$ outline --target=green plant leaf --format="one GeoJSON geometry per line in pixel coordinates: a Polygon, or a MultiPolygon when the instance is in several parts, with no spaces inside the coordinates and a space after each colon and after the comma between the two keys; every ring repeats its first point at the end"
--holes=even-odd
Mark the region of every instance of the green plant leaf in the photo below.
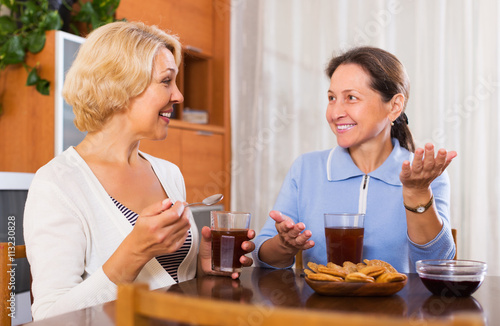
{"type": "Polygon", "coordinates": [[[93,15],[95,16],[91,16],[91,20],[90,22],[92,26],[93,29],[99,28],[100,26],[104,25],[104,24],[97,15],[93,15]]]}
{"type": "Polygon", "coordinates": [[[46,12],[47,11],[49,10],[49,2],[53,2],[49,0],[50,1],[44,1],[36,0],[40,5],[41,9],[46,12]]]}
{"type": "Polygon", "coordinates": [[[75,24],[71,23],[70,24],[69,26],[70,28],[73,33],[73,34],[78,35],[79,35],[79,31],[75,24]]]}
{"type": "Polygon", "coordinates": [[[36,87],[37,91],[43,95],[49,95],[50,93],[50,83],[49,81],[44,79],[40,79],[36,84],[36,87]]]}
{"type": "Polygon", "coordinates": [[[58,12],[56,11],[50,11],[45,17],[44,21],[44,25],[46,30],[57,30],[61,28],[63,23],[61,18],[58,12]]]}
{"type": "Polygon", "coordinates": [[[0,34],[0,47],[2,47],[6,42],[6,41],[10,38],[5,35],[0,34]]]}
{"type": "MultiPolygon", "coordinates": [[[[35,86],[38,92],[45,95],[49,95],[50,89],[50,81],[40,78],[36,68],[31,68],[24,63],[27,51],[37,53],[44,48],[46,40],[45,31],[62,29],[63,23],[58,11],[50,9],[49,0],[0,0],[0,5],[5,6],[11,10],[11,14],[0,16],[0,70],[9,65],[23,63],[28,72],[26,85],[35,86]]],[[[72,6],[62,0],[65,7],[73,13],[72,22],[86,23],[89,32],[105,24],[115,21],[114,14],[121,0],[83,0],[79,0],[80,8],[78,13],[73,12],[72,6]]],[[[77,35],[79,32],[74,25],[70,24],[77,35]]]]}
{"type": "Polygon", "coordinates": [[[82,5],[80,10],[76,16],[76,20],[79,21],[89,23],[91,22],[91,17],[96,15],[96,14],[93,7],[91,2],[87,2],[82,5]]]}
{"type": "Polygon", "coordinates": [[[70,6],[70,3],[68,3],[68,0],[62,0],[62,5],[71,12],[73,9],[72,5],[73,3],[72,1],[70,6]]]}
{"type": "Polygon", "coordinates": [[[101,1],[97,0],[99,1],[94,1],[93,5],[94,5],[95,10],[100,17],[102,17],[106,16],[109,12],[110,2],[109,0],[105,0],[101,1]]]}
{"type": "Polygon", "coordinates": [[[26,26],[30,25],[32,21],[32,17],[30,15],[24,14],[19,18],[21,23],[26,26]]]}
{"type": "Polygon", "coordinates": [[[15,5],[15,0],[1,0],[1,4],[4,5],[10,9],[14,9],[13,8],[15,5]]]}
{"type": "Polygon", "coordinates": [[[17,26],[15,22],[11,17],[7,16],[0,16],[0,33],[3,34],[8,34],[16,32],[17,26]]]}
{"type": "Polygon", "coordinates": [[[33,69],[29,72],[26,84],[26,86],[31,86],[36,85],[41,78],[39,76],[36,68],[31,68],[33,69]]]}
{"type": "Polygon", "coordinates": [[[15,64],[23,62],[25,57],[25,52],[22,46],[21,40],[19,36],[15,36],[10,39],[4,44],[5,57],[3,59],[4,63],[7,64],[15,64]]]}
{"type": "MultiPolygon", "coordinates": [[[[25,3],[25,8],[27,9],[24,11],[31,15],[42,10],[38,4],[37,1],[31,0],[30,0],[25,3]]],[[[39,1],[42,2],[44,1],[39,1]]]]}
{"type": "Polygon", "coordinates": [[[44,32],[42,31],[36,31],[32,33],[31,33],[27,36],[28,44],[28,51],[29,51],[33,53],[37,53],[41,51],[44,47],[46,41],[46,37],[44,32]]]}
{"type": "Polygon", "coordinates": [[[27,37],[22,37],[20,38],[21,46],[25,52],[28,47],[29,42],[27,37]]]}

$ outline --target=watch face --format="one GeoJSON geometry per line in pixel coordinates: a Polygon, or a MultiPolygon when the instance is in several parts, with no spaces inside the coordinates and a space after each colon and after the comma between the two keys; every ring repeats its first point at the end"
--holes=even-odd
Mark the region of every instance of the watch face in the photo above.
{"type": "Polygon", "coordinates": [[[421,206],[420,206],[416,209],[418,213],[423,213],[425,211],[425,207],[421,206]]]}

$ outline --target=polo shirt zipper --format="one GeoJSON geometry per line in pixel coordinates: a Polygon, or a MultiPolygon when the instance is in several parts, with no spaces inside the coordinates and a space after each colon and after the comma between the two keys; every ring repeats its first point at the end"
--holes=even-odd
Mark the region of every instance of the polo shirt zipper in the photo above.
{"type": "Polygon", "coordinates": [[[370,177],[368,175],[364,175],[360,187],[360,191],[358,208],[358,212],[364,214],[366,214],[367,199],[368,187],[370,177]]]}

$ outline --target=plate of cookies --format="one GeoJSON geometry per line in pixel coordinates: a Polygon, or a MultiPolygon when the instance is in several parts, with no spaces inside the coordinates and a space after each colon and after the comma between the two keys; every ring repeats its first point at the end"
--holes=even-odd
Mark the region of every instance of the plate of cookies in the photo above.
{"type": "Polygon", "coordinates": [[[381,260],[370,260],[366,259],[361,263],[344,262],[342,266],[330,262],[325,265],[309,262],[304,270],[306,283],[317,293],[322,295],[339,296],[389,296],[398,292],[403,289],[407,282],[407,276],[397,271],[393,266],[386,262],[381,260]]]}

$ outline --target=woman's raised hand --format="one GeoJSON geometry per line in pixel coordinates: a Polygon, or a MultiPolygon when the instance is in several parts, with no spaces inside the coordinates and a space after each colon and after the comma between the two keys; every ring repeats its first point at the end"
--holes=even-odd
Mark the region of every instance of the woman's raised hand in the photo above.
{"type": "Polygon", "coordinates": [[[306,250],[311,248],[315,245],[314,241],[310,240],[312,233],[310,230],[306,230],[306,226],[302,222],[295,224],[291,218],[278,211],[273,210],[268,214],[275,222],[275,226],[278,234],[270,239],[261,244],[258,255],[260,260],[272,266],[280,268],[287,268],[293,264],[295,255],[301,250],[306,250]]]}
{"type": "Polygon", "coordinates": [[[281,244],[290,251],[290,253],[294,255],[300,250],[304,250],[312,248],[314,245],[314,241],[309,240],[312,235],[311,231],[306,229],[304,223],[300,222],[296,224],[292,221],[292,219],[278,211],[271,211],[269,215],[275,222],[275,226],[278,233],[278,236],[281,244]]]}
{"type": "Polygon", "coordinates": [[[458,154],[454,151],[448,151],[444,149],[439,149],[436,156],[435,156],[433,144],[427,143],[425,149],[419,148],[416,149],[413,161],[410,165],[410,161],[404,161],[400,175],[400,180],[404,186],[409,190],[416,191],[423,191],[428,190],[432,181],[442,174],[451,162],[458,154]]]}

